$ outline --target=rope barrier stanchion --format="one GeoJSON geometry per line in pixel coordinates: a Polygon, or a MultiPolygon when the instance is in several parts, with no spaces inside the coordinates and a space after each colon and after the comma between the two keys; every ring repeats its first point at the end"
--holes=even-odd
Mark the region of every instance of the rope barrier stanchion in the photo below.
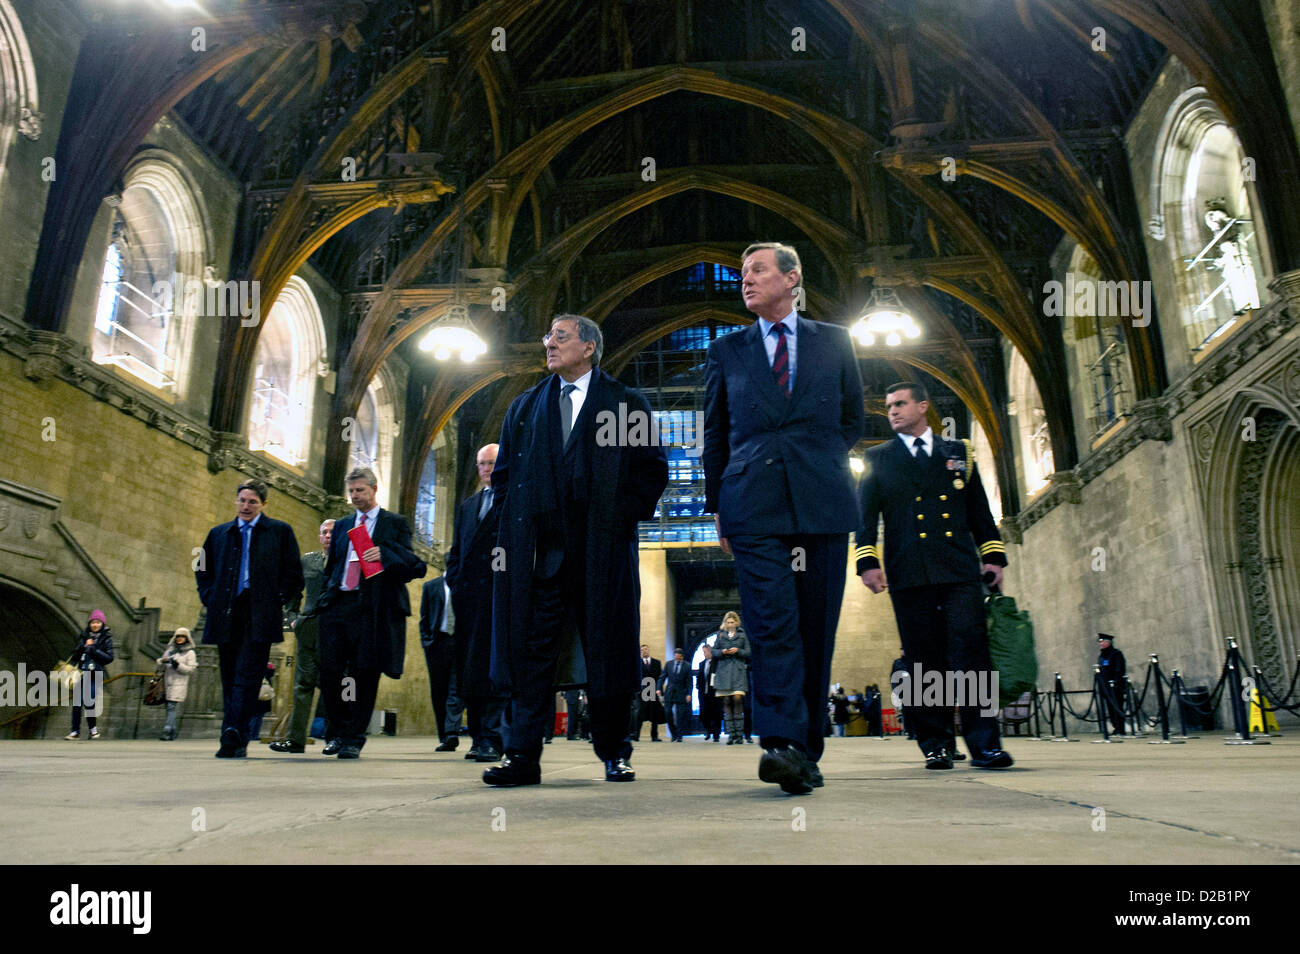
{"type": "Polygon", "coordinates": [[[1265,691],[1266,682],[1261,669],[1257,664],[1251,667],[1253,675],[1253,685],[1242,692],[1247,706],[1247,715],[1248,725],[1252,722],[1254,713],[1258,710],[1259,716],[1259,729],[1255,735],[1271,737],[1282,733],[1269,731],[1270,715],[1280,706],[1270,706],[1265,691]]]}
{"type": "Polygon", "coordinates": [[[1161,738],[1157,740],[1150,740],[1147,744],[1184,744],[1184,739],[1170,739],[1170,731],[1168,709],[1168,702],[1172,701],[1173,695],[1167,701],[1164,694],[1163,677],[1159,669],[1158,654],[1152,653],[1149,656],[1150,664],[1149,673],[1154,669],[1156,696],[1161,732],[1161,738]]]}
{"type": "Polygon", "coordinates": [[[1032,731],[1031,738],[1034,740],[1043,740],[1040,721],[1040,704],[1039,693],[1036,687],[1031,692],[1031,709],[1032,731]]]}
{"type": "MultiPolygon", "coordinates": [[[[1125,694],[1125,713],[1126,731],[1130,736],[1139,739],[1143,736],[1140,708],[1141,704],[1132,685],[1131,681],[1126,675],[1125,680],[1126,689],[1125,694]]],[[[1144,696],[1146,687],[1144,684],[1144,696]]]]}
{"type": "Polygon", "coordinates": [[[1188,735],[1186,723],[1185,684],[1179,669],[1174,669],[1171,682],[1171,699],[1177,699],[1179,703],[1178,707],[1180,726],[1180,734],[1179,738],[1183,741],[1200,737],[1188,735]]]}
{"type": "Polygon", "coordinates": [[[1102,683],[1100,666],[1094,665],[1093,696],[1097,717],[1098,724],[1102,735],[1101,739],[1093,740],[1093,744],[1121,743],[1123,739],[1112,739],[1108,728],[1109,714],[1106,709],[1107,705],[1113,705],[1107,696],[1106,689],[1102,683]]]}
{"type": "Polygon", "coordinates": [[[1235,637],[1227,637],[1228,647],[1226,666],[1227,683],[1225,687],[1230,695],[1229,701],[1232,711],[1236,736],[1225,738],[1225,745],[1243,745],[1270,744],[1269,740],[1251,738],[1245,700],[1249,694],[1249,690],[1245,689],[1240,670],[1241,661],[1235,637]]]}
{"type": "MultiPolygon", "coordinates": [[[[1054,687],[1053,694],[1055,701],[1055,708],[1060,712],[1061,734],[1048,740],[1055,742],[1071,742],[1080,741],[1068,738],[1065,709],[1066,709],[1065,692],[1059,671],[1054,676],[1054,687]]],[[[1054,724],[1048,726],[1054,730],[1054,724]]]]}

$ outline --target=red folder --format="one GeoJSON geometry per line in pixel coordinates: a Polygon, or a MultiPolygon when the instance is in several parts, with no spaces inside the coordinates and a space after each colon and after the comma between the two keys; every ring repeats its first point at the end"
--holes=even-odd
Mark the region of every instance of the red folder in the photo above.
{"type": "Polygon", "coordinates": [[[383,564],[379,561],[366,561],[360,556],[374,545],[367,529],[363,526],[356,526],[347,532],[359,561],[363,577],[367,579],[383,571],[383,564]]]}

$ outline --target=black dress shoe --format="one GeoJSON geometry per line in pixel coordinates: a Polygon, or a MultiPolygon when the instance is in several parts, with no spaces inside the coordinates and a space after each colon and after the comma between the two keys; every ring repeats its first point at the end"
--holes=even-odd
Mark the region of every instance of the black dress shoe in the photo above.
{"type": "Polygon", "coordinates": [[[472,761],[477,760],[478,755],[480,754],[480,750],[476,746],[472,746],[465,755],[464,758],[472,761]]]}
{"type": "Polygon", "coordinates": [[[293,742],[289,740],[282,740],[270,743],[269,748],[271,751],[279,753],[305,753],[305,745],[293,742]]]}
{"type": "Polygon", "coordinates": [[[440,744],[435,748],[434,752],[446,752],[456,750],[458,746],[458,736],[453,736],[440,744]]]}
{"type": "Polygon", "coordinates": [[[759,765],[759,779],[764,782],[778,784],[785,793],[794,795],[811,793],[813,787],[812,763],[802,752],[794,748],[787,747],[776,749],[765,749],[759,765]]]}
{"type": "Polygon", "coordinates": [[[223,731],[220,738],[220,745],[215,757],[222,758],[241,758],[245,756],[246,750],[236,729],[228,728],[223,731]]]}
{"type": "Polygon", "coordinates": [[[501,787],[507,787],[540,784],[540,765],[536,761],[515,759],[507,757],[500,764],[483,772],[483,780],[486,784],[501,787]]]}
{"type": "Polygon", "coordinates": [[[743,741],[747,744],[754,744],[754,738],[746,736],[743,741]]]}
{"type": "Polygon", "coordinates": [[[811,769],[811,785],[815,788],[819,788],[824,787],[824,780],[819,768],[815,762],[811,769]]]}
{"type": "Polygon", "coordinates": [[[946,752],[942,751],[935,753],[927,754],[925,768],[928,770],[947,770],[953,768],[953,762],[946,752]]]}
{"type": "Polygon", "coordinates": [[[361,748],[355,745],[345,744],[340,747],[338,754],[338,759],[343,760],[354,760],[359,758],[361,748]]]}
{"type": "Polygon", "coordinates": [[[326,742],[321,754],[325,756],[333,756],[337,755],[342,747],[342,741],[339,739],[334,739],[326,742]]]}
{"type": "Polygon", "coordinates": [[[615,782],[630,782],[635,780],[636,776],[626,759],[604,760],[606,781],[615,782]]]}
{"type": "Polygon", "coordinates": [[[1013,765],[1014,761],[1010,755],[1001,749],[996,749],[977,754],[972,754],[971,765],[977,768],[1007,768],[1013,765]]]}
{"type": "Polygon", "coordinates": [[[488,763],[501,761],[502,755],[499,751],[489,746],[485,748],[480,748],[476,757],[476,761],[482,763],[488,763]]]}

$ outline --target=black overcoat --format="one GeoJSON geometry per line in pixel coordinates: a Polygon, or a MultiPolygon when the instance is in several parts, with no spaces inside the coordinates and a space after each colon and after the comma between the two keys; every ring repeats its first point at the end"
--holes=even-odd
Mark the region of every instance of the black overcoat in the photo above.
{"type": "MultiPolygon", "coordinates": [[[[407,618],[412,614],[406,584],[411,580],[425,577],[427,566],[411,549],[411,528],[403,516],[381,509],[370,534],[372,543],[380,549],[383,571],[367,579],[363,577],[359,584],[368,625],[360,638],[354,663],[359,669],[377,669],[391,678],[400,678],[404,667],[407,618]]],[[[348,532],[356,525],[356,510],[335,523],[325,573],[327,583],[320,603],[324,608],[337,599],[341,589],[347,560],[348,532]]]]}
{"type": "Polygon", "coordinates": [[[447,561],[446,580],[451,589],[457,642],[465,646],[465,669],[458,673],[461,696],[490,696],[493,692],[490,677],[492,634],[492,597],[494,552],[497,546],[500,509],[494,505],[480,521],[478,516],[484,494],[492,494],[490,488],[471,495],[459,507],[454,529],[453,544],[447,561]]]}
{"type": "MultiPolygon", "coordinates": [[[[264,512],[252,527],[249,572],[251,600],[251,631],[249,636],[253,641],[274,643],[283,641],[283,607],[300,599],[304,582],[299,549],[290,524],[270,518],[264,512]]],[[[238,518],[212,528],[205,539],[200,567],[195,571],[197,588],[206,613],[203,635],[203,644],[221,644],[229,640],[231,615],[238,581],[241,547],[238,518]]]]}
{"type": "MultiPolygon", "coordinates": [[[[580,660],[566,654],[556,678],[559,686],[585,684],[593,697],[606,697],[638,690],[640,626],[637,522],[651,518],[667,482],[667,458],[656,440],[649,439],[653,426],[610,435],[610,421],[652,421],[650,406],[642,394],[595,368],[571,440],[583,440],[589,468],[585,550],[584,671],[580,660]]],[[[505,569],[493,574],[493,633],[491,678],[499,691],[510,692],[514,684],[513,665],[522,655],[530,623],[530,601],[539,522],[556,514],[553,445],[560,437],[555,415],[561,378],[552,375],[514,400],[505,417],[492,485],[500,522],[498,541],[505,559],[505,569]]]]}

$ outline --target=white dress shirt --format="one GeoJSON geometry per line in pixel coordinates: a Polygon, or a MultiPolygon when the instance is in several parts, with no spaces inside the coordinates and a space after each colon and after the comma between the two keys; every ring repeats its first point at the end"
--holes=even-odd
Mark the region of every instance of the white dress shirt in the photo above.
{"type": "MultiPolygon", "coordinates": [[[[786,327],[785,337],[787,344],[790,389],[793,393],[796,372],[797,340],[797,311],[793,310],[778,323],[786,327]]],[[[773,327],[777,324],[760,317],[759,322],[769,366],[771,367],[775,359],[777,336],[771,333],[773,327]]]]}
{"type": "MultiPolygon", "coordinates": [[[[919,437],[923,442],[927,455],[932,459],[934,455],[934,435],[932,429],[927,426],[924,432],[919,437]]],[[[912,435],[898,434],[899,438],[903,441],[910,454],[915,458],[917,453],[915,446],[915,442],[918,438],[912,435]]]]}
{"type": "MultiPolygon", "coordinates": [[[[373,541],[374,531],[377,515],[381,508],[377,503],[371,510],[365,513],[366,518],[365,526],[373,541]]],[[[344,581],[347,576],[347,564],[359,559],[359,555],[357,554],[349,536],[348,540],[347,557],[345,564],[344,581]]],[[[362,511],[357,511],[354,515],[354,527],[361,525],[362,511]]],[[[346,590],[345,585],[342,589],[346,590]]]]}
{"type": "Polygon", "coordinates": [[[565,385],[572,384],[576,387],[568,394],[572,407],[571,424],[576,424],[587,393],[590,385],[594,368],[573,382],[568,382],[561,378],[560,386],[562,394],[565,385]]]}

